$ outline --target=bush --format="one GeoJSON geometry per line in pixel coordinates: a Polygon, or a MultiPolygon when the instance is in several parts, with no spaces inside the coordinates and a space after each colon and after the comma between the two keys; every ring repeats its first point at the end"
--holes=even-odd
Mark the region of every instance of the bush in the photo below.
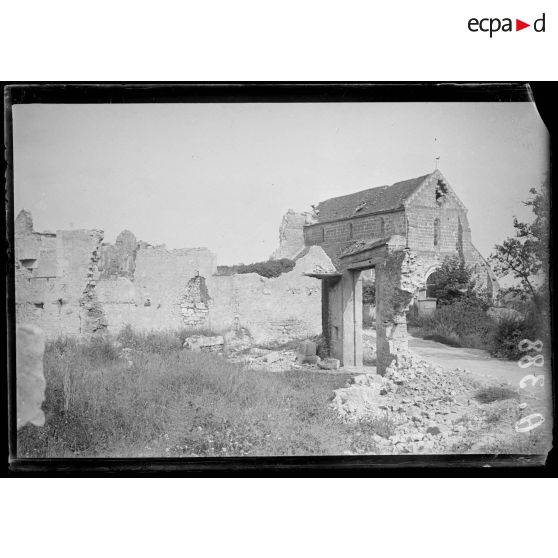
{"type": "Polygon", "coordinates": [[[489,350],[492,356],[514,360],[518,360],[527,353],[519,350],[518,345],[521,340],[526,339],[533,341],[545,336],[541,335],[540,328],[535,319],[530,317],[521,319],[509,317],[501,320],[494,328],[490,340],[489,350]]]}
{"type": "Polygon", "coordinates": [[[424,319],[423,317],[419,315],[418,308],[418,304],[413,304],[410,308],[406,316],[407,322],[408,327],[415,328],[422,328],[424,319]]]}
{"type": "Polygon", "coordinates": [[[295,261],[285,258],[281,259],[264,261],[245,265],[246,264],[241,264],[230,266],[217,266],[217,275],[228,275],[252,273],[256,273],[267,278],[275,278],[280,276],[281,274],[289,272],[293,270],[295,266],[295,261]]]}
{"type": "Polygon", "coordinates": [[[433,314],[422,319],[422,326],[424,337],[443,342],[452,346],[479,348],[487,348],[488,341],[496,323],[487,315],[483,303],[473,296],[464,298],[453,303],[437,308],[433,314]]]}
{"type": "Polygon", "coordinates": [[[375,305],[376,301],[375,299],[376,291],[375,281],[367,280],[363,282],[363,294],[362,296],[363,300],[363,304],[375,305]]]}
{"type": "Polygon", "coordinates": [[[462,300],[474,300],[476,304],[483,306],[485,310],[488,308],[488,301],[485,293],[477,287],[475,276],[473,269],[457,256],[446,257],[439,269],[433,273],[430,279],[435,281],[428,287],[429,295],[437,299],[437,306],[451,305],[462,300]]]}

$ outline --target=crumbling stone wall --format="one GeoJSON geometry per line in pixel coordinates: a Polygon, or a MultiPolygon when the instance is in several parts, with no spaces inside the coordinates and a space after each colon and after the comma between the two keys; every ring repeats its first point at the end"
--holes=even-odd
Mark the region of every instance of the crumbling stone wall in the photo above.
{"type": "MultiPolygon", "coordinates": [[[[265,278],[253,273],[228,276],[217,276],[210,273],[197,275],[195,269],[177,275],[170,273],[156,282],[156,276],[148,276],[145,261],[137,268],[134,282],[124,278],[100,281],[97,285],[97,294],[105,312],[109,330],[116,332],[127,323],[140,330],[158,329],[207,328],[220,333],[230,329],[246,328],[258,343],[280,342],[317,334],[321,332],[321,289],[319,281],[302,275],[318,265],[330,262],[322,249],[315,247],[298,260],[293,270],[276,278],[265,278]],[[142,277],[138,276],[138,269],[142,269],[142,277]]],[[[138,250],[138,259],[140,263],[142,250],[138,250]]]]}
{"type": "Polygon", "coordinates": [[[77,335],[102,328],[104,321],[101,309],[97,306],[93,292],[98,276],[97,264],[103,232],[98,230],[81,230],[38,233],[33,231],[32,218],[28,212],[22,211],[17,217],[14,230],[15,250],[15,290],[16,322],[33,324],[39,326],[48,338],[64,335],[77,335]]]}
{"type": "Polygon", "coordinates": [[[279,231],[279,248],[273,252],[269,259],[280,259],[285,258],[290,259],[294,259],[305,249],[304,226],[308,218],[306,213],[296,213],[290,208],[283,217],[279,231]]]}
{"type": "Polygon", "coordinates": [[[87,270],[87,282],[82,295],[79,301],[81,321],[80,333],[87,334],[96,333],[106,329],[108,324],[102,306],[99,301],[97,296],[96,289],[97,282],[100,277],[100,272],[98,266],[101,253],[100,246],[96,246],[92,253],[87,270]]]}
{"type": "Polygon", "coordinates": [[[153,246],[141,241],[137,244],[135,259],[135,268],[132,276],[112,276],[102,279],[97,283],[96,292],[106,314],[109,331],[116,332],[128,324],[137,329],[146,330],[178,329],[184,327],[183,300],[187,290],[189,280],[198,275],[205,277],[211,276],[215,269],[215,255],[206,248],[168,250],[163,246],[153,246]]]}
{"type": "Polygon", "coordinates": [[[102,243],[103,231],[58,231],[54,233],[37,233],[32,230],[31,214],[23,213],[16,223],[16,301],[18,322],[36,323],[44,330],[47,339],[61,335],[84,335],[106,330],[115,333],[128,324],[139,330],[154,330],[204,327],[219,331],[246,328],[257,342],[270,343],[318,334],[321,330],[321,286],[319,280],[304,276],[318,265],[331,266],[331,261],[320,247],[306,247],[299,253],[294,269],[276,278],[265,278],[253,273],[228,276],[215,276],[215,256],[206,248],[172,250],[138,241],[131,232],[125,231],[119,235],[114,246],[102,243]]]}
{"type": "Polygon", "coordinates": [[[33,225],[33,221],[31,213],[25,210],[21,210],[16,219],[14,225],[14,235],[21,235],[32,234],[34,229],[33,225]]]}
{"type": "Polygon", "coordinates": [[[205,277],[197,275],[188,281],[185,292],[180,301],[181,310],[184,326],[191,328],[198,328],[208,326],[209,310],[209,306],[211,301],[206,284],[205,277]]]}
{"type": "Polygon", "coordinates": [[[311,272],[318,266],[331,267],[331,261],[320,247],[311,247],[305,255],[296,260],[295,269],[276,278],[265,278],[253,273],[228,276],[215,276],[207,278],[207,285],[212,301],[209,318],[211,328],[218,331],[243,327],[248,330],[257,343],[284,342],[294,338],[301,338],[319,334],[322,328],[321,301],[321,285],[319,280],[303,275],[311,272]]]}
{"type": "Polygon", "coordinates": [[[97,284],[95,291],[104,311],[110,331],[116,332],[127,323],[140,330],[159,329],[206,328],[221,332],[231,329],[246,328],[258,342],[284,341],[297,337],[319,334],[321,330],[321,291],[319,281],[302,275],[318,264],[332,264],[321,248],[305,249],[297,260],[293,270],[276,278],[267,279],[254,273],[225,276],[215,276],[215,257],[209,250],[202,248],[167,251],[164,247],[155,247],[139,242],[135,257],[135,269],[132,277],[123,276],[102,278],[97,284]]]}
{"type": "Polygon", "coordinates": [[[99,264],[100,278],[105,279],[119,277],[126,277],[131,279],[134,277],[136,253],[138,248],[138,243],[133,233],[127,230],[123,230],[118,236],[114,245],[106,244],[102,245],[99,264]]]}
{"type": "Polygon", "coordinates": [[[408,349],[406,315],[415,294],[422,284],[422,275],[417,264],[417,255],[408,249],[397,249],[389,253],[382,264],[376,266],[377,340],[377,372],[383,375],[386,369],[398,354],[405,353],[408,349]]]}

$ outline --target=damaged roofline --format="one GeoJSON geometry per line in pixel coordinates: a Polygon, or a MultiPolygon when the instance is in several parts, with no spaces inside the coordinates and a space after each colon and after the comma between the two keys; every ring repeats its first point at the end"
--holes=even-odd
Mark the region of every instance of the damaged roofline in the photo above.
{"type": "Polygon", "coordinates": [[[326,221],[319,221],[316,223],[304,224],[303,227],[308,228],[312,227],[321,226],[328,224],[335,223],[352,220],[358,218],[368,217],[374,215],[386,214],[393,213],[398,213],[404,210],[405,208],[404,204],[403,204],[394,209],[383,210],[362,214],[356,214],[352,216],[347,217],[343,217],[338,219],[326,221]]]}

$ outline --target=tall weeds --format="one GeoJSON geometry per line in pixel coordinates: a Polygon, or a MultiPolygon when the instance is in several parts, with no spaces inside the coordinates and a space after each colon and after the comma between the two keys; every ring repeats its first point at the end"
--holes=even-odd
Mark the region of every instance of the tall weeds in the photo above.
{"type": "MultiPolygon", "coordinates": [[[[125,456],[240,455],[277,455],[340,454],[351,449],[358,426],[341,424],[329,404],[333,390],[345,384],[346,377],[296,371],[281,373],[271,373],[244,369],[215,354],[190,352],[182,349],[182,333],[139,334],[128,328],[118,336],[118,342],[131,349],[131,366],[120,355],[114,339],[97,337],[84,344],[65,338],[47,344],[45,355],[46,400],[43,406],[47,423],[41,428],[29,425],[18,431],[18,455],[24,457],[125,456]]],[[[367,451],[373,451],[373,444],[367,444],[367,451]]]]}

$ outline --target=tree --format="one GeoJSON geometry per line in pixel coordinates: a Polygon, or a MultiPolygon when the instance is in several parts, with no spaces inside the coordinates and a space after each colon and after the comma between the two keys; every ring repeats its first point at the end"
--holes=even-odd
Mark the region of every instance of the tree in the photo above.
{"type": "Polygon", "coordinates": [[[480,305],[485,305],[485,295],[477,285],[474,272],[472,267],[467,265],[462,259],[457,256],[447,256],[443,262],[440,268],[429,277],[428,294],[437,299],[437,305],[443,306],[467,299],[480,305]]]}
{"type": "Polygon", "coordinates": [[[376,301],[375,299],[376,291],[376,286],[374,280],[363,280],[363,304],[375,305],[376,301]]]}
{"type": "Polygon", "coordinates": [[[496,274],[501,277],[510,275],[519,282],[516,286],[508,288],[507,292],[518,294],[523,300],[531,299],[539,312],[547,312],[549,253],[549,229],[550,207],[548,178],[546,178],[539,190],[530,188],[531,199],[523,203],[532,208],[535,217],[532,223],[521,222],[514,216],[513,220],[515,231],[515,237],[509,237],[501,244],[495,246],[495,252],[490,256],[489,260],[496,274]]]}

